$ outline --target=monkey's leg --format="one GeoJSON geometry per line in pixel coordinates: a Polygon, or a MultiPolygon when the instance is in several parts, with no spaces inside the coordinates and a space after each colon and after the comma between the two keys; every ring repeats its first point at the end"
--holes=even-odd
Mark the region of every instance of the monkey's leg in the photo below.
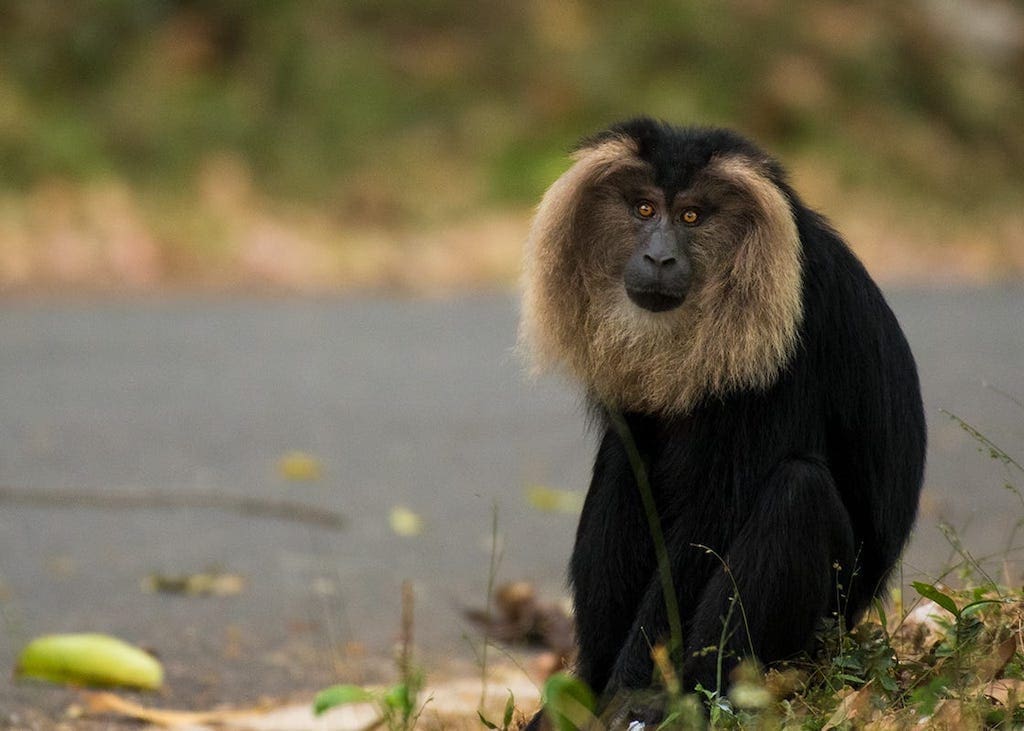
{"type": "Polygon", "coordinates": [[[687,640],[684,676],[688,685],[713,690],[728,684],[728,674],[741,658],[752,654],[765,664],[786,659],[808,648],[819,620],[832,612],[843,612],[854,564],[854,536],[851,522],[827,466],[816,460],[792,459],[780,464],[769,479],[749,519],[723,557],[726,565],[716,572],[700,598],[687,640]],[[718,675],[720,653],[722,673],[718,675]]]}
{"type": "MultiPolygon", "coordinates": [[[[721,651],[723,685],[739,659],[752,653],[766,664],[795,654],[808,646],[818,621],[835,605],[841,605],[842,584],[847,584],[854,555],[852,526],[827,467],[815,460],[791,459],[780,464],[763,486],[746,522],[728,549],[719,552],[726,566],[718,562],[696,601],[691,597],[695,587],[686,585],[687,579],[702,574],[694,567],[709,557],[693,546],[690,532],[667,537],[675,587],[684,611],[684,681],[688,687],[717,688],[719,655],[721,651]]],[[[613,670],[608,691],[648,687],[652,676],[651,645],[668,641],[667,613],[660,583],[656,576],[648,588],[633,627],[613,670]]]]}

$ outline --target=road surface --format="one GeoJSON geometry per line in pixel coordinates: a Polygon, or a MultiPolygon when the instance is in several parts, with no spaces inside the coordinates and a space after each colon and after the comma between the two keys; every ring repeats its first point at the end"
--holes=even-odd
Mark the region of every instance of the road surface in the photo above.
{"type": "MultiPolygon", "coordinates": [[[[575,521],[573,513],[539,511],[524,497],[529,486],[584,490],[593,449],[575,392],[557,380],[528,381],[515,354],[515,301],[505,295],[441,301],[353,300],[173,299],[103,302],[7,302],[0,318],[0,706],[61,705],[67,697],[48,687],[13,685],[6,679],[18,648],[35,634],[64,631],[110,632],[159,652],[170,674],[164,704],[194,708],[312,690],[335,680],[358,681],[385,673],[399,625],[401,582],[411,578],[416,594],[416,637],[422,663],[431,671],[472,664],[473,631],[460,620],[460,609],[485,602],[495,509],[501,554],[497,580],[527,579],[549,597],[560,597],[575,521]],[[211,567],[243,577],[242,593],[218,598],[147,593],[141,586],[147,576],[194,573],[211,567]],[[288,482],[278,473],[278,459],[291,449],[316,454],[324,472],[318,482],[288,482]],[[423,532],[407,538],[392,531],[388,514],[399,505],[422,517],[423,532]]],[[[1003,551],[1023,510],[1021,501],[1002,486],[1010,480],[1024,490],[1024,475],[1009,473],[939,409],[955,413],[1020,458],[1024,452],[1024,409],[1001,391],[1024,401],[1024,289],[891,291],[889,295],[919,361],[931,432],[930,462],[920,524],[905,560],[904,579],[935,576],[950,563],[949,544],[936,526],[942,518],[962,531],[965,546],[977,556],[1003,551]]],[[[992,560],[989,569],[1019,585],[1020,566],[992,560]]]]}

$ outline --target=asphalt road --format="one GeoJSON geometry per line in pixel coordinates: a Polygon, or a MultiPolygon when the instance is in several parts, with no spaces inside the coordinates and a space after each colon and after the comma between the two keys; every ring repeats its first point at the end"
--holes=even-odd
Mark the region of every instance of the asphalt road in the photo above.
{"type": "MultiPolygon", "coordinates": [[[[416,636],[423,664],[434,671],[472,662],[471,631],[458,610],[485,602],[495,508],[502,551],[497,580],[528,579],[549,597],[560,596],[576,516],[536,510],[524,496],[531,485],[584,490],[593,449],[575,393],[558,381],[529,382],[514,354],[516,303],[508,296],[447,301],[355,300],[152,300],[96,303],[7,302],[0,315],[0,705],[63,704],[60,691],[7,681],[16,651],[33,635],[61,631],[107,631],[158,651],[170,673],[165,703],[194,707],[313,689],[328,682],[377,676],[398,633],[401,582],[411,578],[416,594],[416,636]],[[181,574],[216,567],[245,578],[242,593],[218,599],[147,593],[139,585],[150,573],[181,574]],[[279,457],[296,448],[320,458],[324,476],[312,483],[287,482],[277,471],[279,457]],[[421,534],[404,538],[390,529],[389,512],[404,504],[424,520],[421,534]],[[282,500],[319,511],[299,512],[282,500]]],[[[1020,459],[1024,453],[1024,408],[1002,392],[1024,402],[1024,289],[893,292],[889,295],[918,359],[931,429],[930,462],[920,524],[905,561],[904,578],[934,577],[950,564],[950,548],[936,524],[943,518],[960,529],[965,547],[979,557],[996,551],[989,570],[1020,583],[1020,552],[1004,550],[1024,507],[1003,484],[1024,482],[986,454],[941,408],[961,416],[1020,459]]]]}

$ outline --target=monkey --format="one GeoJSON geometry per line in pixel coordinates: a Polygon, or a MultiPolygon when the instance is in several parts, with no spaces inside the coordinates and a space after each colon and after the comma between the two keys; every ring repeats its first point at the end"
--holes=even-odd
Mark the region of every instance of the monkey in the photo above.
{"type": "MultiPolygon", "coordinates": [[[[680,127],[642,116],[616,125],[579,143],[570,168],[545,192],[534,217],[524,253],[520,340],[538,372],[558,371],[579,384],[601,435],[569,565],[578,652],[575,671],[607,708],[612,700],[653,685],[652,646],[669,646],[684,687],[723,692],[731,671],[746,657],[770,666],[809,649],[817,628],[830,616],[851,628],[885,585],[915,522],[925,463],[926,429],[916,365],[902,330],[879,289],[839,234],[793,190],[781,165],[747,138],[721,128],[680,127]],[[661,534],[674,602],[658,572],[656,533],[661,534]],[[657,527],[648,520],[640,483],[650,490],[657,527]],[[677,612],[678,646],[670,644],[671,612],[677,612]]],[[[627,719],[658,721],[658,704],[639,705],[627,719]]],[[[528,728],[541,728],[541,712],[528,728]]]]}

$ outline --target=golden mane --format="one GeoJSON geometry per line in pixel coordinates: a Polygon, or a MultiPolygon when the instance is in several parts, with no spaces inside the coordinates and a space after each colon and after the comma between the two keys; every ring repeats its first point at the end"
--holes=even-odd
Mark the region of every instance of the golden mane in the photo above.
{"type": "Polygon", "coordinates": [[[721,216],[729,220],[707,229],[692,251],[697,275],[682,306],[662,314],[645,311],[628,301],[620,273],[631,246],[631,222],[621,202],[609,190],[619,173],[650,175],[649,167],[637,155],[636,145],[628,136],[605,140],[576,153],[574,165],[549,188],[538,208],[525,250],[520,342],[530,353],[537,370],[564,370],[610,407],[667,415],[686,413],[702,400],[739,390],[768,388],[794,352],[802,319],[802,260],[799,236],[789,203],[780,189],[765,175],[758,162],[742,156],[714,157],[700,176],[720,189],[728,189],[731,203],[745,215],[721,216]]]}

